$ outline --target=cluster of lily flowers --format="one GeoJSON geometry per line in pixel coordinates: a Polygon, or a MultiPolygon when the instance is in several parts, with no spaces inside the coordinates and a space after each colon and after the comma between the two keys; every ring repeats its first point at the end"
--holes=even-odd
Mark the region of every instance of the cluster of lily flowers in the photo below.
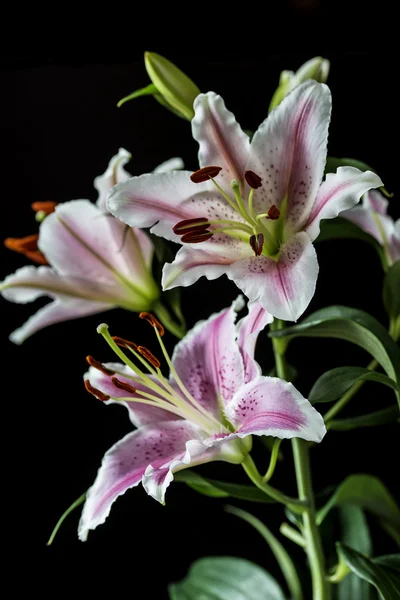
{"type": "Polygon", "coordinates": [[[217,93],[197,93],[193,104],[192,133],[199,146],[199,169],[187,172],[180,158],[169,160],[151,173],[133,177],[124,169],[131,155],[123,148],[111,160],[105,173],[95,179],[97,203],[84,199],[60,203],[34,203],[40,233],[20,239],[10,238],[4,243],[40,266],[26,266],[5,278],[0,287],[4,299],[24,304],[45,295],[52,299],[9,337],[17,345],[39,330],[59,322],[119,307],[137,313],[149,322],[159,343],[159,357],[134,341],[110,335],[107,324],[97,328],[120,361],[103,363],[88,355],[89,370],[84,377],[86,389],[105,404],[123,404],[135,429],[107,451],[85,503],[79,527],[79,539],[86,540],[89,531],[105,521],[116,498],[141,482],[148,494],[163,503],[166,489],[179,470],[215,460],[241,464],[252,448],[252,435],[321,441],[326,431],[323,418],[290,382],[263,375],[254,357],[256,341],[261,331],[275,319],[296,321],[306,309],[315,292],[319,266],[313,242],[319,235],[321,221],[340,215],[374,237],[382,247],[389,265],[400,259],[400,219],[394,223],[387,213],[388,203],[379,190],[383,184],[377,173],[346,166],[324,176],[332,96],[326,84],[327,62],[319,63],[319,77],[312,78],[309,62],[295,74],[285,71],[273,100],[275,106],[250,140],[217,93]],[[154,248],[149,233],[182,245],[173,261],[163,266],[161,289],[194,285],[202,275],[211,280],[226,274],[248,299],[247,314],[237,321],[237,314],[246,304],[242,295],[229,307],[196,324],[176,346],[171,358],[163,342],[164,331],[162,293],[152,271],[154,248]],[[169,366],[169,378],[161,372],[161,356],[169,366]]]}

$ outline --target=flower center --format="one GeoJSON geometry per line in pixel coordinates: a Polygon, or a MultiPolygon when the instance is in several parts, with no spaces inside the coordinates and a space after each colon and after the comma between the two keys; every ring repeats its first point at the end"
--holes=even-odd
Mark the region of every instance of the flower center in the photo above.
{"type": "Polygon", "coordinates": [[[232,180],[230,186],[233,193],[233,198],[221,188],[214,178],[221,172],[221,167],[213,166],[207,166],[193,173],[190,178],[196,184],[211,180],[216,188],[240,218],[240,220],[228,219],[220,219],[210,220],[205,217],[200,217],[181,221],[174,226],[173,232],[181,236],[182,243],[199,243],[210,239],[217,233],[224,233],[248,243],[257,257],[263,254],[267,256],[275,256],[279,250],[279,238],[277,234],[278,228],[270,226],[270,222],[278,220],[280,216],[280,210],[273,204],[266,213],[256,214],[253,204],[254,191],[262,186],[262,178],[252,171],[245,171],[244,178],[251,189],[247,198],[243,199],[241,192],[241,183],[237,180],[232,180]]]}
{"type": "Polygon", "coordinates": [[[129,397],[118,397],[106,394],[95,388],[86,379],[85,388],[102,402],[111,398],[115,401],[122,401],[150,405],[170,412],[197,425],[208,434],[225,433],[230,431],[217,418],[206,410],[186,388],[173,365],[162,339],[164,327],[151,313],[143,312],[139,316],[148,321],[154,330],[163,355],[169,367],[173,380],[179,391],[171,385],[171,381],[165,378],[160,369],[161,364],[157,357],[147,348],[120,337],[110,335],[107,324],[98,325],[97,330],[104,338],[115,353],[132,372],[132,376],[122,372],[112,371],[90,356],[86,357],[88,363],[110,377],[112,383],[116,389],[124,390],[136,396],[135,398],[129,397]],[[120,380],[118,375],[131,380],[132,385],[120,380]],[[132,354],[135,360],[128,357],[124,350],[132,354]],[[144,371],[137,363],[141,364],[145,369],[144,371]]]}

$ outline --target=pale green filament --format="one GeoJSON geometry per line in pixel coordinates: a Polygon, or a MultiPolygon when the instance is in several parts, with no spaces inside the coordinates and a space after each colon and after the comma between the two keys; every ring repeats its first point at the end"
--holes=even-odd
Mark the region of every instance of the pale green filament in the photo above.
{"type": "MultiPolygon", "coordinates": [[[[108,326],[102,323],[97,329],[117,355],[139,378],[149,389],[162,397],[155,396],[141,390],[135,390],[140,399],[124,398],[119,398],[112,397],[115,401],[122,400],[147,404],[161,408],[197,423],[205,430],[211,433],[215,431],[215,426],[218,425],[218,432],[222,431],[223,427],[221,423],[211,415],[190,395],[181,381],[172,365],[167,352],[159,334],[156,328],[154,328],[164,355],[174,377],[181,390],[189,400],[191,404],[189,404],[183,399],[176,395],[173,389],[163,376],[159,368],[155,369],[138,353],[132,348],[127,346],[131,352],[135,355],[158,380],[164,388],[154,382],[133,363],[120,348],[112,338],[108,331],[108,326]]],[[[125,372],[120,374],[126,376],[125,372]]]]}
{"type": "Polygon", "coordinates": [[[250,191],[248,199],[248,210],[250,215],[253,220],[256,220],[256,215],[254,211],[253,204],[254,191],[253,187],[250,191]]]}
{"type": "Polygon", "coordinates": [[[236,212],[240,214],[245,221],[250,221],[246,212],[242,212],[240,207],[229,197],[214,179],[210,177],[211,180],[214,184],[218,190],[223,196],[234,210],[236,212]]]}
{"type": "Polygon", "coordinates": [[[178,386],[189,401],[192,404],[196,407],[199,412],[200,412],[212,422],[218,425],[219,430],[222,430],[224,428],[221,422],[212,415],[190,394],[184,385],[174,367],[159,333],[156,327],[153,328],[155,332],[164,356],[166,361],[175,380],[178,386]]]}
{"type": "Polygon", "coordinates": [[[240,212],[248,222],[252,223],[253,219],[249,215],[245,207],[240,191],[240,185],[239,181],[235,180],[232,180],[230,186],[234,193],[236,201],[238,205],[240,212]]]}

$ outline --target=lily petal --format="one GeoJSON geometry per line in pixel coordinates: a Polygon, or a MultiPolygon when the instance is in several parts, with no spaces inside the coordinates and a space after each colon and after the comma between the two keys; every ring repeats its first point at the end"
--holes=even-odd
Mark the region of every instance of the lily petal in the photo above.
{"type": "Polygon", "coordinates": [[[400,260],[400,218],[395,223],[393,232],[390,240],[389,251],[390,256],[393,262],[400,260]]]}
{"type": "Polygon", "coordinates": [[[184,168],[184,164],[183,160],[179,157],[174,157],[162,163],[155,168],[153,172],[156,173],[161,173],[168,172],[176,170],[181,170],[184,168]]]}
{"type": "Polygon", "coordinates": [[[242,308],[244,303],[243,299],[240,295],[231,307],[213,315],[205,321],[201,321],[176,345],[172,359],[173,365],[186,388],[206,410],[216,416],[220,415],[219,397],[225,403],[229,401],[237,389],[243,384],[244,378],[243,361],[236,340],[236,312],[242,308]]]}
{"type": "MultiPolygon", "coordinates": [[[[153,424],[170,420],[176,421],[180,418],[176,415],[161,408],[157,408],[146,404],[141,403],[110,399],[103,404],[115,404],[124,406],[128,411],[130,420],[136,427],[153,424]]],[[[139,395],[117,388],[111,381],[111,375],[107,375],[96,368],[90,367],[88,372],[84,374],[84,379],[88,379],[93,387],[114,398],[128,398],[137,399],[141,397],[139,395]]],[[[121,381],[128,384],[137,390],[150,391],[136,378],[132,379],[135,375],[126,365],[119,363],[105,363],[104,366],[112,371],[116,372],[115,376],[121,381]]],[[[178,387],[173,385],[175,393],[179,394],[178,387]]],[[[150,380],[156,381],[153,376],[149,375],[150,380]]],[[[156,392],[151,393],[158,397],[156,392]]]]}
{"type": "Polygon", "coordinates": [[[118,183],[128,180],[132,175],[123,168],[132,158],[131,154],[123,148],[120,148],[117,155],[112,157],[105,172],[101,175],[95,178],[94,185],[99,194],[96,204],[102,211],[106,211],[106,202],[107,196],[111,188],[118,183]]]}
{"type": "Polygon", "coordinates": [[[377,188],[383,185],[379,176],[370,171],[362,172],[358,169],[353,167],[338,167],[336,174],[327,174],[326,179],[321,186],[306,225],[305,230],[313,241],[319,234],[321,220],[333,218],[343,211],[351,208],[356,205],[363,194],[373,188],[377,188]]]}
{"type": "Polygon", "coordinates": [[[248,304],[248,314],[237,323],[238,337],[237,343],[241,352],[245,371],[244,380],[245,384],[261,374],[261,368],[254,359],[255,347],[258,336],[265,326],[273,321],[273,317],[265,310],[259,302],[254,302],[248,304]]]}
{"type": "Polygon", "coordinates": [[[379,191],[373,190],[368,191],[363,197],[363,201],[362,203],[364,207],[373,211],[381,215],[386,215],[388,210],[389,202],[379,191]]]}
{"type": "Polygon", "coordinates": [[[287,197],[286,216],[286,225],[291,232],[302,230],[310,213],[321,182],[325,166],[328,131],[331,109],[331,96],[328,86],[308,80],[291,91],[261,125],[256,132],[251,144],[249,165],[245,168],[255,171],[263,180],[263,186],[254,193],[254,206],[257,213],[265,213],[272,204],[281,207],[283,200],[287,197]]]}
{"type": "Polygon", "coordinates": [[[89,489],[80,522],[78,532],[79,538],[84,542],[87,538],[88,532],[104,522],[109,514],[114,501],[129,489],[139,484],[148,466],[152,465],[156,469],[164,466],[185,453],[187,441],[198,437],[198,433],[193,426],[181,420],[143,427],[127,435],[108,450],[104,457],[93,486],[89,489]]]}
{"type": "Polygon", "coordinates": [[[59,273],[80,276],[100,282],[107,282],[115,284],[115,277],[119,274],[131,280],[136,279],[135,284],[144,288],[142,279],[146,282],[149,278],[147,266],[152,258],[153,248],[151,243],[142,231],[138,236],[131,230],[126,230],[123,224],[108,214],[103,214],[99,208],[87,200],[76,200],[57,205],[55,212],[48,216],[40,226],[39,247],[59,273]]]}
{"type": "Polygon", "coordinates": [[[278,261],[265,256],[255,256],[235,262],[228,269],[227,274],[252,302],[258,301],[272,315],[283,320],[296,321],[306,309],[314,294],[319,268],[315,250],[307,234],[301,232],[296,234],[281,247],[278,261]]]}
{"type": "Polygon", "coordinates": [[[343,211],[340,216],[355,224],[361,229],[373,237],[383,246],[390,239],[394,229],[393,219],[385,214],[376,213],[363,205],[357,205],[349,210],[343,211]]]}
{"type": "Polygon", "coordinates": [[[241,438],[251,435],[264,435],[282,438],[289,438],[298,437],[309,441],[320,442],[327,431],[322,417],[292,384],[275,377],[259,377],[244,385],[235,395],[225,411],[226,416],[236,428],[236,435],[241,438]]]}
{"type": "Polygon", "coordinates": [[[222,167],[222,171],[217,180],[223,182],[225,187],[229,190],[230,183],[234,178],[242,182],[248,159],[250,144],[249,137],[243,131],[232,113],[226,109],[223,99],[212,91],[207,93],[198,95],[194,103],[195,116],[192,121],[192,131],[194,139],[199,142],[199,163],[201,168],[211,165],[222,167]]]}
{"type": "Polygon", "coordinates": [[[162,288],[166,290],[179,286],[187,287],[196,282],[201,276],[205,276],[209,280],[213,280],[221,276],[227,272],[227,267],[233,263],[241,257],[242,245],[233,245],[227,246],[225,254],[221,253],[210,252],[187,246],[182,247],[177,253],[175,259],[172,263],[166,263],[163,268],[162,277],[162,288]]]}

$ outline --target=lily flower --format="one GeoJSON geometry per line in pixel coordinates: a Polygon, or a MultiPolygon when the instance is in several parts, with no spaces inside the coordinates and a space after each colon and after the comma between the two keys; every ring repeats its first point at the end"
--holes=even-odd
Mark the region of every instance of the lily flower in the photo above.
{"type": "Polygon", "coordinates": [[[321,219],[333,218],[341,212],[354,206],[365,192],[382,185],[380,178],[371,171],[363,172],[353,167],[340,167],[335,174],[328,174],[323,182],[331,107],[331,96],[328,86],[310,80],[300,85],[287,95],[260,126],[251,141],[225,106],[223,99],[215,93],[199,94],[194,103],[195,115],[192,121],[192,134],[199,144],[200,170],[192,174],[188,171],[142,175],[113,187],[107,201],[108,210],[130,226],[147,227],[155,234],[183,244],[172,264],[166,264],[163,271],[163,289],[191,285],[202,275],[214,279],[225,274],[253,301],[259,301],[266,310],[276,317],[291,321],[297,320],[307,307],[315,291],[318,272],[318,261],[312,242],[318,235],[321,219]]]}
{"type": "MultiPolygon", "coordinates": [[[[132,156],[126,149],[120,148],[117,155],[112,157],[105,172],[101,175],[95,178],[94,182],[94,186],[98,192],[97,206],[103,210],[106,210],[106,202],[107,196],[111,188],[117,184],[126,181],[133,176],[123,167],[131,160],[132,156]]],[[[159,173],[183,169],[184,165],[182,159],[178,157],[174,157],[164,162],[154,169],[153,173],[159,173]]]]}
{"type": "Polygon", "coordinates": [[[145,313],[140,314],[152,325],[170,372],[169,380],[161,372],[159,359],[146,348],[119,337],[111,337],[104,323],[97,328],[123,363],[101,363],[89,356],[87,360],[91,366],[85,377],[86,389],[106,404],[117,403],[126,406],[131,421],[137,428],[111,447],[105,455],[94,484],[88,492],[79,527],[79,538],[85,541],[89,532],[105,521],[113,503],[120,495],[141,482],[147,493],[163,504],[165,493],[176,471],[212,461],[223,461],[235,464],[243,462],[251,448],[251,435],[264,435],[286,438],[298,437],[315,442],[320,442],[326,431],[322,417],[292,384],[274,377],[262,377],[260,368],[254,359],[254,350],[258,334],[273,318],[257,303],[250,305],[249,314],[235,325],[236,311],[244,305],[241,296],[232,306],[200,322],[177,344],[171,360],[162,341],[163,327],[152,315],[145,313]]]}
{"type": "Polygon", "coordinates": [[[387,262],[389,266],[400,259],[400,219],[394,221],[392,217],[387,214],[389,203],[387,199],[378,191],[370,191],[363,196],[362,203],[349,210],[343,212],[339,215],[355,224],[361,229],[375,238],[384,250],[387,262]]]}

